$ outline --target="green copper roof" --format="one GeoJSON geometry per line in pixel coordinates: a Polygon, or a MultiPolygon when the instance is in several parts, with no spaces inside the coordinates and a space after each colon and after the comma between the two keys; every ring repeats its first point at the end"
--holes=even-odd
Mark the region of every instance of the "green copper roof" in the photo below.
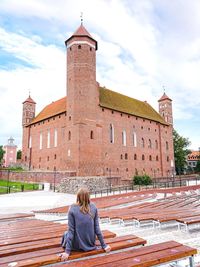
{"type": "Polygon", "coordinates": [[[157,112],[146,102],[140,101],[130,97],[121,94],[110,90],[109,89],[100,87],[99,89],[100,91],[100,106],[121,112],[140,117],[159,122],[163,124],[168,125],[164,120],[161,115],[157,112]]]}

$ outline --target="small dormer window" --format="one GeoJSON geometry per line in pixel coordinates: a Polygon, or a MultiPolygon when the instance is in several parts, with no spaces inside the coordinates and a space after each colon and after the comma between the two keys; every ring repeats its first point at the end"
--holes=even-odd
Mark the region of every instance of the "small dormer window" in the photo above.
{"type": "Polygon", "coordinates": [[[81,45],[78,45],[78,49],[81,49],[81,45]]]}

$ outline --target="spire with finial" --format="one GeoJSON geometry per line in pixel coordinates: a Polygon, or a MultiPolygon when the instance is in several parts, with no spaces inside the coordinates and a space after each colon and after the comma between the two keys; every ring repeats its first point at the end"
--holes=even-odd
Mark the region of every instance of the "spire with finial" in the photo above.
{"type": "Polygon", "coordinates": [[[80,15],[81,21],[81,25],[83,25],[83,13],[82,11],[80,15]]]}

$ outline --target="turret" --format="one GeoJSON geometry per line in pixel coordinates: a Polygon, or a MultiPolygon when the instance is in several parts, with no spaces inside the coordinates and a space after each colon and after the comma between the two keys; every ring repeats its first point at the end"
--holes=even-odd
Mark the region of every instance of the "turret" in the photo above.
{"type": "Polygon", "coordinates": [[[172,125],[173,123],[172,105],[172,101],[165,93],[165,91],[163,95],[158,101],[159,105],[159,112],[162,117],[163,117],[166,122],[172,125]]]}
{"type": "Polygon", "coordinates": [[[23,127],[27,125],[32,121],[35,116],[35,112],[36,102],[34,102],[34,101],[30,96],[29,94],[29,96],[23,103],[23,110],[22,121],[22,125],[23,127]]]}

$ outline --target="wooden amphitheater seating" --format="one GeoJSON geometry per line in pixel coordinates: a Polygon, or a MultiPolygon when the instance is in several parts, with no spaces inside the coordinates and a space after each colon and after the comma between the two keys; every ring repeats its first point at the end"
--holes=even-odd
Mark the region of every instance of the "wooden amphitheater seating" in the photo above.
{"type": "Polygon", "coordinates": [[[189,258],[189,266],[192,267],[194,266],[194,261],[193,256],[197,253],[196,249],[186,246],[174,241],[169,241],[157,244],[143,247],[143,248],[132,249],[111,254],[112,253],[99,257],[83,259],[75,262],[69,262],[61,264],[58,266],[67,267],[96,267],[94,266],[103,267],[144,267],[148,267],[162,264],[166,263],[170,263],[184,258],[189,258]]]}
{"type": "Polygon", "coordinates": [[[181,226],[185,226],[186,231],[190,230],[189,229],[189,227],[188,229],[189,225],[200,224],[200,214],[195,216],[194,215],[194,214],[191,216],[178,218],[177,221],[179,223],[178,226],[180,230],[181,228],[181,226]]]}
{"type": "MultiPolygon", "coordinates": [[[[56,263],[62,261],[58,254],[64,251],[63,250],[60,245],[60,240],[54,239],[47,242],[43,240],[43,242],[35,242],[20,244],[16,244],[15,248],[13,247],[12,249],[4,247],[0,256],[0,267],[11,266],[19,267],[26,266],[28,267],[35,266],[33,267],[56,263]]],[[[112,251],[128,248],[136,246],[142,246],[146,244],[146,240],[145,240],[134,235],[129,235],[109,238],[104,235],[105,240],[107,244],[111,246],[112,251]]],[[[92,256],[104,253],[104,251],[100,247],[96,250],[85,252],[72,252],[70,256],[70,260],[88,256],[92,256]]],[[[100,246],[99,242],[97,240],[97,246],[100,246]]]]}
{"type": "Polygon", "coordinates": [[[1,223],[5,221],[8,221],[17,219],[34,217],[35,215],[32,213],[16,213],[14,214],[10,214],[0,215],[0,221],[1,223]]]}

